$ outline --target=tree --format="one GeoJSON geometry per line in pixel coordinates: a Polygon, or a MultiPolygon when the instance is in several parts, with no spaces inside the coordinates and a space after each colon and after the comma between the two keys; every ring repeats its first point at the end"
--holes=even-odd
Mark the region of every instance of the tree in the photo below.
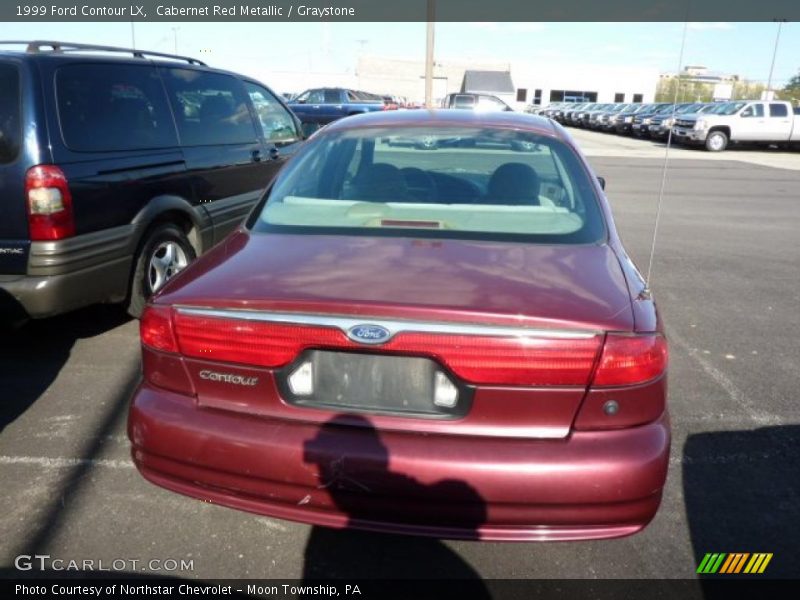
{"type": "Polygon", "coordinates": [[[786,85],[779,94],[782,99],[798,104],[800,103],[800,72],[788,80],[786,85]]]}

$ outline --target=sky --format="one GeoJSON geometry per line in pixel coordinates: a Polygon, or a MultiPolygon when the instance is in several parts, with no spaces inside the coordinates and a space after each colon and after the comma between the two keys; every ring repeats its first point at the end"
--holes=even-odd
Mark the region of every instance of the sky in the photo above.
{"type": "MultiPolygon", "coordinates": [[[[425,56],[426,23],[150,23],[136,23],[134,32],[136,47],[155,51],[174,52],[176,44],[178,53],[197,57],[211,65],[255,76],[266,71],[320,71],[353,72],[359,53],[421,60],[425,56]]],[[[444,61],[451,58],[534,63],[540,61],[557,65],[598,64],[655,68],[662,72],[677,71],[684,23],[436,23],[435,59],[444,61]]],[[[703,65],[714,71],[736,74],[753,81],[767,82],[778,26],[775,22],[755,23],[688,23],[682,65],[703,65]]],[[[126,46],[132,45],[131,23],[0,23],[0,39],[44,39],[126,46]]],[[[800,23],[783,23],[773,75],[773,87],[780,87],[800,70],[800,23]]]]}

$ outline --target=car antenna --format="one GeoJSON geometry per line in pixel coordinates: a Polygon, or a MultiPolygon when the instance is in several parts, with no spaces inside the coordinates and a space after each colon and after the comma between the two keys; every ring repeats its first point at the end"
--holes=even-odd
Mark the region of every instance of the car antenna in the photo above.
{"type": "Polygon", "coordinates": [[[688,14],[690,2],[687,5],[687,14],[684,23],[682,38],[679,55],[677,83],[675,89],[671,114],[671,125],[669,129],[664,155],[664,160],[662,170],[662,176],[658,198],[651,246],[645,283],[646,289],[651,289],[651,277],[657,238],[658,229],[662,210],[662,206],[667,177],[669,153],[671,148],[672,136],[672,126],[674,122],[681,83],[680,73],[682,68],[685,45],[688,28],[688,14]]]}

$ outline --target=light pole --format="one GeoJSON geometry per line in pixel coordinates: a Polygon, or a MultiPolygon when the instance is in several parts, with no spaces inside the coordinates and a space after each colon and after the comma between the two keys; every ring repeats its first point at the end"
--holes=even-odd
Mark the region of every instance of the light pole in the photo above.
{"type": "Polygon", "coordinates": [[[357,62],[357,73],[356,71],[357,83],[359,89],[363,89],[362,80],[361,68],[362,66],[362,61],[365,55],[364,52],[365,47],[370,41],[366,39],[360,39],[355,41],[359,44],[359,48],[357,62]]]}
{"type": "Polygon", "coordinates": [[[774,68],[780,37],[782,26],[787,20],[785,19],[773,19],[778,22],[778,27],[775,42],[772,60],[769,73],[767,86],[767,90],[768,100],[771,99],[772,85],[772,80],[774,68]]]}
{"type": "Polygon", "coordinates": [[[172,27],[173,36],[174,40],[174,54],[178,55],[178,31],[181,27],[172,27]]]}
{"type": "Polygon", "coordinates": [[[425,77],[425,104],[427,108],[433,108],[433,78],[434,56],[434,32],[435,10],[435,0],[427,0],[427,25],[426,48],[425,77]]]}

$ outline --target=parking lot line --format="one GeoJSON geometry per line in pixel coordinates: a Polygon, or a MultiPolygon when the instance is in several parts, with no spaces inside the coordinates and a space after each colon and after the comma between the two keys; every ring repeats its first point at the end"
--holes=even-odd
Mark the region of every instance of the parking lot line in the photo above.
{"type": "Polygon", "coordinates": [[[760,426],[778,425],[783,422],[781,418],[758,407],[740,390],[732,380],[709,361],[698,354],[696,349],[691,347],[689,343],[673,330],[675,328],[669,328],[668,335],[670,341],[678,346],[693,360],[699,365],[702,369],[717,385],[723,389],[727,396],[744,410],[747,416],[760,426]]]}
{"type": "Polygon", "coordinates": [[[97,466],[118,469],[131,469],[135,467],[132,462],[128,460],[106,459],[94,459],[78,458],[56,457],[14,456],[0,455],[0,465],[14,465],[18,464],[39,466],[44,468],[53,469],[72,468],[80,466],[99,467],[97,466]]]}

